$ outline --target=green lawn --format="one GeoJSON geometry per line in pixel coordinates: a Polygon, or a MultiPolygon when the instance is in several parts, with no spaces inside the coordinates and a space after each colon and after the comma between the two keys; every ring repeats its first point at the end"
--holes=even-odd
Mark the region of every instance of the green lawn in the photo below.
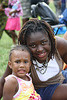
{"type": "Polygon", "coordinates": [[[12,39],[4,32],[3,31],[3,35],[1,39],[0,40],[0,78],[4,72],[4,71],[6,68],[8,61],[8,57],[10,49],[13,43],[12,44],[12,39]]]}
{"type": "Polygon", "coordinates": [[[49,5],[51,9],[52,9],[54,13],[56,12],[55,7],[52,1],[51,3],[50,1],[49,5]]]}

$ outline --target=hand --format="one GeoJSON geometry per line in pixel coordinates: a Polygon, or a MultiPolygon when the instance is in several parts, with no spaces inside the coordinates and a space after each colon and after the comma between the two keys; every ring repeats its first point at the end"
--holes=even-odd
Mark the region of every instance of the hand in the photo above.
{"type": "Polygon", "coordinates": [[[15,15],[15,13],[19,13],[21,11],[19,10],[20,11],[14,10],[12,11],[10,11],[9,14],[10,15],[14,13],[15,15]]]}
{"type": "Polygon", "coordinates": [[[9,14],[10,15],[17,12],[15,9],[14,11],[10,11],[9,14]]]}

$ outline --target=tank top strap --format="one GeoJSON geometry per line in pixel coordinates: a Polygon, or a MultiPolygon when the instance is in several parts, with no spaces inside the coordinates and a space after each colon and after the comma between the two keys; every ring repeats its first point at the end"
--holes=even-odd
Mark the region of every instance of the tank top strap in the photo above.
{"type": "Polygon", "coordinates": [[[12,75],[8,75],[5,79],[6,81],[12,77],[14,77],[16,80],[17,78],[15,75],[11,74],[12,75]]]}

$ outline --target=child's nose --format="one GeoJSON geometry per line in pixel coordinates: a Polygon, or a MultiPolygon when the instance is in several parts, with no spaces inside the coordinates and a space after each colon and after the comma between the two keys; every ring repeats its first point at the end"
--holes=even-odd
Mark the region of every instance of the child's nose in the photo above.
{"type": "Polygon", "coordinates": [[[24,67],[24,63],[22,62],[21,61],[20,67],[24,67]]]}

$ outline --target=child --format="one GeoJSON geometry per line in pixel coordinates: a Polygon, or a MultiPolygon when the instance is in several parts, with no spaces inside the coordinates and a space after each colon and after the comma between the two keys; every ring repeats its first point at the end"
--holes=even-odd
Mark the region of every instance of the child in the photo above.
{"type": "Polygon", "coordinates": [[[14,30],[19,31],[21,27],[20,24],[20,16],[24,15],[23,14],[23,13],[20,1],[18,0],[9,0],[8,4],[8,8],[5,9],[5,13],[8,17],[5,29],[8,30],[14,30]]]}
{"type": "Polygon", "coordinates": [[[32,62],[31,57],[31,55],[27,47],[23,45],[16,45],[10,52],[8,64],[12,70],[12,74],[6,77],[5,80],[4,88],[3,93],[3,100],[41,100],[40,96],[36,92],[34,89],[34,87],[32,83],[32,80],[28,73],[30,71],[30,67],[32,62]]]}

